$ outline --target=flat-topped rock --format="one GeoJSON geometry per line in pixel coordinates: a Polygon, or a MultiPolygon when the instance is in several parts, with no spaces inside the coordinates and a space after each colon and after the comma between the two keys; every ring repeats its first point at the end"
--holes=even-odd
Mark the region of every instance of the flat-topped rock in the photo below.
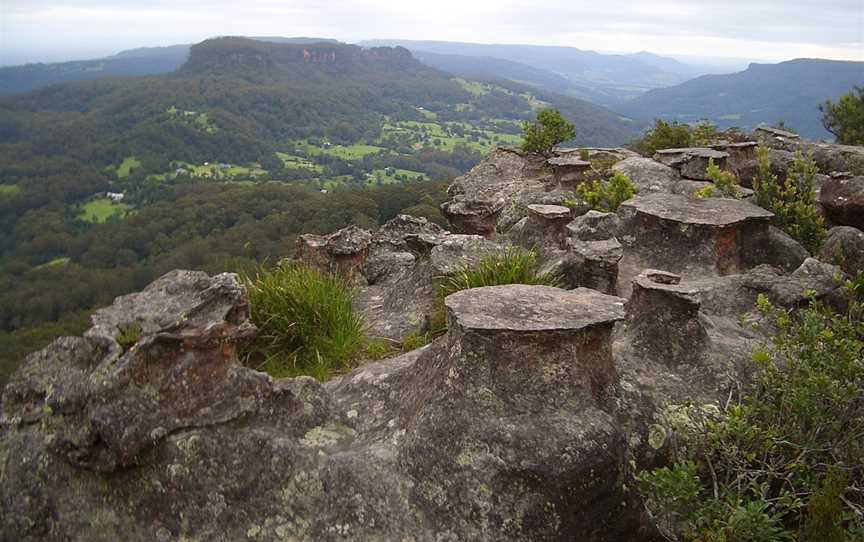
{"type": "Polygon", "coordinates": [[[567,207],[557,205],[535,204],[528,204],[527,208],[528,214],[518,231],[512,238],[521,246],[530,250],[541,249],[563,249],[567,235],[567,225],[572,219],[572,211],[567,207]]]}
{"type": "Polygon", "coordinates": [[[569,246],[572,255],[573,265],[568,271],[568,278],[571,284],[588,288],[612,295],[618,295],[618,283],[619,263],[625,253],[622,244],[615,238],[602,240],[588,241],[570,240],[569,246]]]}
{"type": "Polygon", "coordinates": [[[663,149],[656,151],[656,154],[666,160],[671,160],[684,155],[696,156],[708,158],[722,159],[726,157],[727,153],[707,147],[689,147],[685,148],[677,148],[663,149]]]}
{"type": "Polygon", "coordinates": [[[527,208],[529,212],[529,216],[532,216],[546,220],[552,220],[565,219],[569,221],[571,217],[571,210],[567,207],[555,205],[529,204],[527,208]]]}
{"type": "Polygon", "coordinates": [[[796,140],[801,139],[799,135],[793,132],[788,131],[776,128],[768,127],[759,127],[754,130],[754,134],[761,135],[767,135],[773,137],[778,137],[788,139],[796,140]]]}
{"type": "Polygon", "coordinates": [[[447,297],[445,301],[451,326],[455,325],[463,329],[478,332],[497,332],[577,331],[600,325],[608,325],[624,318],[624,300],[584,288],[569,291],[547,286],[514,284],[479,288],[458,292],[447,297]]]}
{"type": "Polygon", "coordinates": [[[765,262],[758,259],[764,252],[759,245],[770,241],[770,220],[773,214],[746,201],[722,198],[697,199],[677,194],[651,194],[634,198],[622,204],[618,211],[623,221],[621,241],[625,246],[625,253],[619,265],[619,287],[626,296],[632,280],[646,268],[664,269],[690,278],[733,274],[765,262]]]}
{"type": "Polygon", "coordinates": [[[638,213],[658,218],[662,220],[678,222],[682,224],[701,225],[720,227],[726,227],[750,221],[767,221],[773,217],[773,213],[745,201],[725,198],[713,198],[697,199],[681,195],[659,194],[651,194],[643,196],[639,196],[621,204],[622,207],[632,209],[638,213]]]}
{"type": "Polygon", "coordinates": [[[705,147],[695,147],[691,148],[678,148],[658,150],[654,156],[654,160],[678,170],[682,177],[699,180],[709,180],[707,173],[708,164],[712,161],[721,169],[727,169],[727,160],[731,157],[729,153],[705,147]]]}
{"type": "Polygon", "coordinates": [[[580,169],[590,169],[591,165],[590,161],[582,160],[578,154],[564,154],[566,155],[552,157],[547,160],[547,164],[554,167],[570,167],[580,169]]]}

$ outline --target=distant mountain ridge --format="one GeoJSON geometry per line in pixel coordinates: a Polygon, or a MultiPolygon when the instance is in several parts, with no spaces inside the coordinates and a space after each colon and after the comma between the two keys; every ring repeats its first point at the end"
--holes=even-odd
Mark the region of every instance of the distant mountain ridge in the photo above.
{"type": "MultiPolygon", "coordinates": [[[[393,40],[371,40],[359,43],[365,46],[403,46],[419,57],[427,54],[493,58],[527,65],[535,69],[545,70],[564,78],[570,83],[567,94],[615,109],[615,105],[652,89],[678,84],[692,77],[693,73],[671,73],[639,58],[626,55],[604,54],[570,47],[502,44],[485,44],[433,41],[393,40]]],[[[676,61],[667,58],[672,66],[676,61]]]]}
{"type": "MultiPolygon", "coordinates": [[[[36,63],[0,68],[0,96],[17,94],[59,83],[114,77],[154,75],[174,72],[182,66],[188,58],[193,44],[178,44],[168,46],[139,48],[122,51],[112,56],[97,59],[54,63],[36,63]]],[[[306,37],[253,37],[248,39],[287,44],[338,43],[337,39],[306,37]]]]}
{"type": "Polygon", "coordinates": [[[835,100],[856,85],[864,85],[864,62],[840,61],[816,59],[797,59],[776,64],[751,64],[748,69],[737,73],[721,75],[705,75],[672,87],[654,90],[616,107],[617,111],[634,118],[648,121],[657,118],[690,122],[706,119],[724,128],[731,127],[752,128],[762,124],[773,124],[781,120],[808,138],[826,138],[831,135],[822,127],[818,106],[826,100],[835,100]]]}

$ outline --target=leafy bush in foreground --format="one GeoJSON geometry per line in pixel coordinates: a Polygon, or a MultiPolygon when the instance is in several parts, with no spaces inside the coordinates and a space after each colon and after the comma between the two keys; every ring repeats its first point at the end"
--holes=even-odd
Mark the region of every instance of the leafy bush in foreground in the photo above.
{"type": "Polygon", "coordinates": [[[617,210],[621,203],[635,196],[637,189],[626,174],[616,171],[605,183],[598,180],[582,182],[577,187],[577,193],[591,208],[609,212],[613,212],[617,210]]]}
{"type": "Polygon", "coordinates": [[[259,269],[254,277],[246,277],[252,321],[260,330],[257,338],[246,346],[243,353],[249,363],[276,377],[307,375],[324,380],[345,367],[362,345],[364,337],[364,324],[362,318],[354,312],[352,305],[353,291],[342,278],[309,267],[293,265],[281,265],[272,270],[259,269]]]}
{"type": "Polygon", "coordinates": [[[446,313],[443,300],[448,296],[459,291],[480,287],[513,284],[544,285],[562,287],[562,278],[555,274],[540,272],[536,253],[525,249],[510,247],[502,252],[485,257],[476,264],[462,266],[453,274],[439,279],[437,305],[435,313],[432,318],[431,326],[433,333],[439,334],[446,331],[446,313]]]}
{"type": "Polygon", "coordinates": [[[753,183],[757,204],[775,214],[773,221],[775,225],[797,240],[814,255],[818,251],[827,234],[823,217],[819,214],[816,202],[814,179],[819,170],[812,157],[804,157],[800,152],[796,153],[795,158],[785,181],[781,184],[771,169],[768,147],[761,141],[757,149],[758,163],[758,173],[753,183]]]}
{"type": "Polygon", "coordinates": [[[862,540],[864,536],[864,320],[864,273],[855,280],[847,282],[849,310],[840,315],[812,299],[808,308],[795,312],[775,308],[762,296],[759,300],[760,310],[774,320],[778,331],[769,347],[752,355],[758,369],[754,390],[724,410],[684,405],[668,418],[678,421],[671,444],[673,465],[638,475],[648,509],[665,535],[672,540],[715,541],[830,541],[862,540]]]}

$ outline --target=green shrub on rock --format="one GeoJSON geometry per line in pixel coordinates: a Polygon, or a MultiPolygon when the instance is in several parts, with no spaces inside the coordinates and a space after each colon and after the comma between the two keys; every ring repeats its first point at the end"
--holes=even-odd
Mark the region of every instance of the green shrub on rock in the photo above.
{"type": "Polygon", "coordinates": [[[606,183],[598,180],[582,182],[577,187],[577,194],[593,209],[609,212],[613,212],[617,210],[621,203],[635,196],[638,190],[626,174],[616,170],[606,183]]]}
{"type": "Polygon", "coordinates": [[[713,182],[713,186],[720,192],[723,197],[740,199],[741,194],[738,188],[738,180],[735,174],[731,172],[721,170],[714,162],[713,158],[709,158],[709,163],[706,172],[709,179],[713,182]]]}
{"type": "Polygon", "coordinates": [[[768,148],[761,141],[757,148],[758,164],[758,173],[753,182],[756,200],[758,205],[774,213],[774,224],[799,242],[813,254],[817,253],[827,234],[824,219],[818,212],[814,184],[814,178],[819,169],[812,157],[806,157],[798,151],[785,181],[781,184],[776,175],[772,172],[768,148]]]}
{"type": "Polygon", "coordinates": [[[864,383],[864,274],[855,280],[847,282],[848,310],[840,315],[815,300],[799,312],[777,309],[764,296],[759,299],[760,310],[773,321],[777,331],[770,346],[753,354],[757,374],[753,388],[738,401],[730,401],[723,411],[687,406],[671,419],[687,419],[671,431],[676,438],[667,440],[673,460],[672,465],[639,474],[640,491],[656,524],[670,540],[715,541],[839,541],[864,539],[864,383]]]}
{"type": "Polygon", "coordinates": [[[277,266],[274,270],[259,269],[255,275],[243,278],[247,287],[252,321],[259,329],[258,337],[245,346],[242,352],[248,363],[276,377],[308,375],[325,381],[340,369],[344,369],[364,343],[364,320],[355,313],[352,304],[353,290],[342,278],[304,266],[286,264],[277,266]]]}

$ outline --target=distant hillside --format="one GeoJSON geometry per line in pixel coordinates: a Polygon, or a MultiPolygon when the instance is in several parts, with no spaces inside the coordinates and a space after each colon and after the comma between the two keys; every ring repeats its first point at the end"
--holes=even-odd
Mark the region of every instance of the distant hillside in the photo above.
{"type": "MultiPolygon", "coordinates": [[[[242,38],[219,38],[192,47],[188,62],[174,74],[141,78],[116,78],[55,86],[0,100],[0,122],[12,127],[1,132],[13,142],[30,141],[27,153],[69,152],[70,144],[77,156],[88,161],[96,157],[109,163],[145,152],[157,156],[199,162],[212,160],[215,154],[225,161],[254,162],[296,139],[319,136],[346,143],[379,138],[386,116],[407,121],[425,119],[417,110],[418,106],[445,121],[468,122],[499,118],[512,122],[532,118],[534,105],[528,97],[503,88],[475,88],[453,80],[450,75],[423,65],[404,48],[364,48],[338,43],[299,45],[258,41],[242,38]],[[186,118],[173,110],[195,112],[186,118]]],[[[632,135],[631,125],[612,112],[585,102],[558,95],[549,97],[550,103],[573,114],[582,143],[600,145],[622,143],[632,135]]]]}
{"type": "Polygon", "coordinates": [[[556,73],[521,63],[503,59],[490,57],[478,57],[433,53],[425,51],[413,51],[414,56],[424,64],[458,76],[470,79],[503,79],[527,84],[562,94],[567,94],[575,87],[567,78],[556,73]]]}
{"type": "MultiPolygon", "coordinates": [[[[630,99],[652,89],[678,84],[692,77],[694,73],[677,73],[669,72],[639,58],[625,55],[604,54],[568,47],[535,46],[529,45],[499,45],[450,42],[399,40],[373,40],[360,43],[365,46],[403,46],[419,56],[428,53],[475,57],[475,62],[480,63],[483,57],[500,59],[527,65],[535,69],[545,70],[564,78],[570,82],[567,94],[608,107],[612,107],[624,100],[630,99]]],[[[514,79],[507,74],[513,66],[502,65],[503,70],[495,75],[503,78],[514,79]]],[[[499,67],[490,65],[489,70],[499,67]]]]}
{"type": "Polygon", "coordinates": [[[724,128],[734,126],[750,128],[763,124],[772,124],[781,120],[808,138],[826,138],[831,135],[822,128],[818,106],[826,100],[834,100],[856,85],[864,85],[864,63],[810,59],[798,59],[777,64],[751,64],[748,69],[738,73],[722,75],[706,75],[669,88],[653,90],[631,101],[617,106],[615,110],[632,117],[644,120],[660,118],[691,122],[706,118],[724,128]]]}
{"type": "MultiPolygon", "coordinates": [[[[120,52],[113,56],[97,59],[56,63],[37,63],[0,68],[0,96],[21,93],[59,83],[115,77],[153,75],[173,72],[185,63],[188,58],[192,44],[179,44],[162,47],[143,47],[120,52]]],[[[250,39],[279,43],[296,44],[305,44],[322,42],[339,43],[333,39],[299,37],[295,38],[273,37],[255,37],[250,39]]]]}

